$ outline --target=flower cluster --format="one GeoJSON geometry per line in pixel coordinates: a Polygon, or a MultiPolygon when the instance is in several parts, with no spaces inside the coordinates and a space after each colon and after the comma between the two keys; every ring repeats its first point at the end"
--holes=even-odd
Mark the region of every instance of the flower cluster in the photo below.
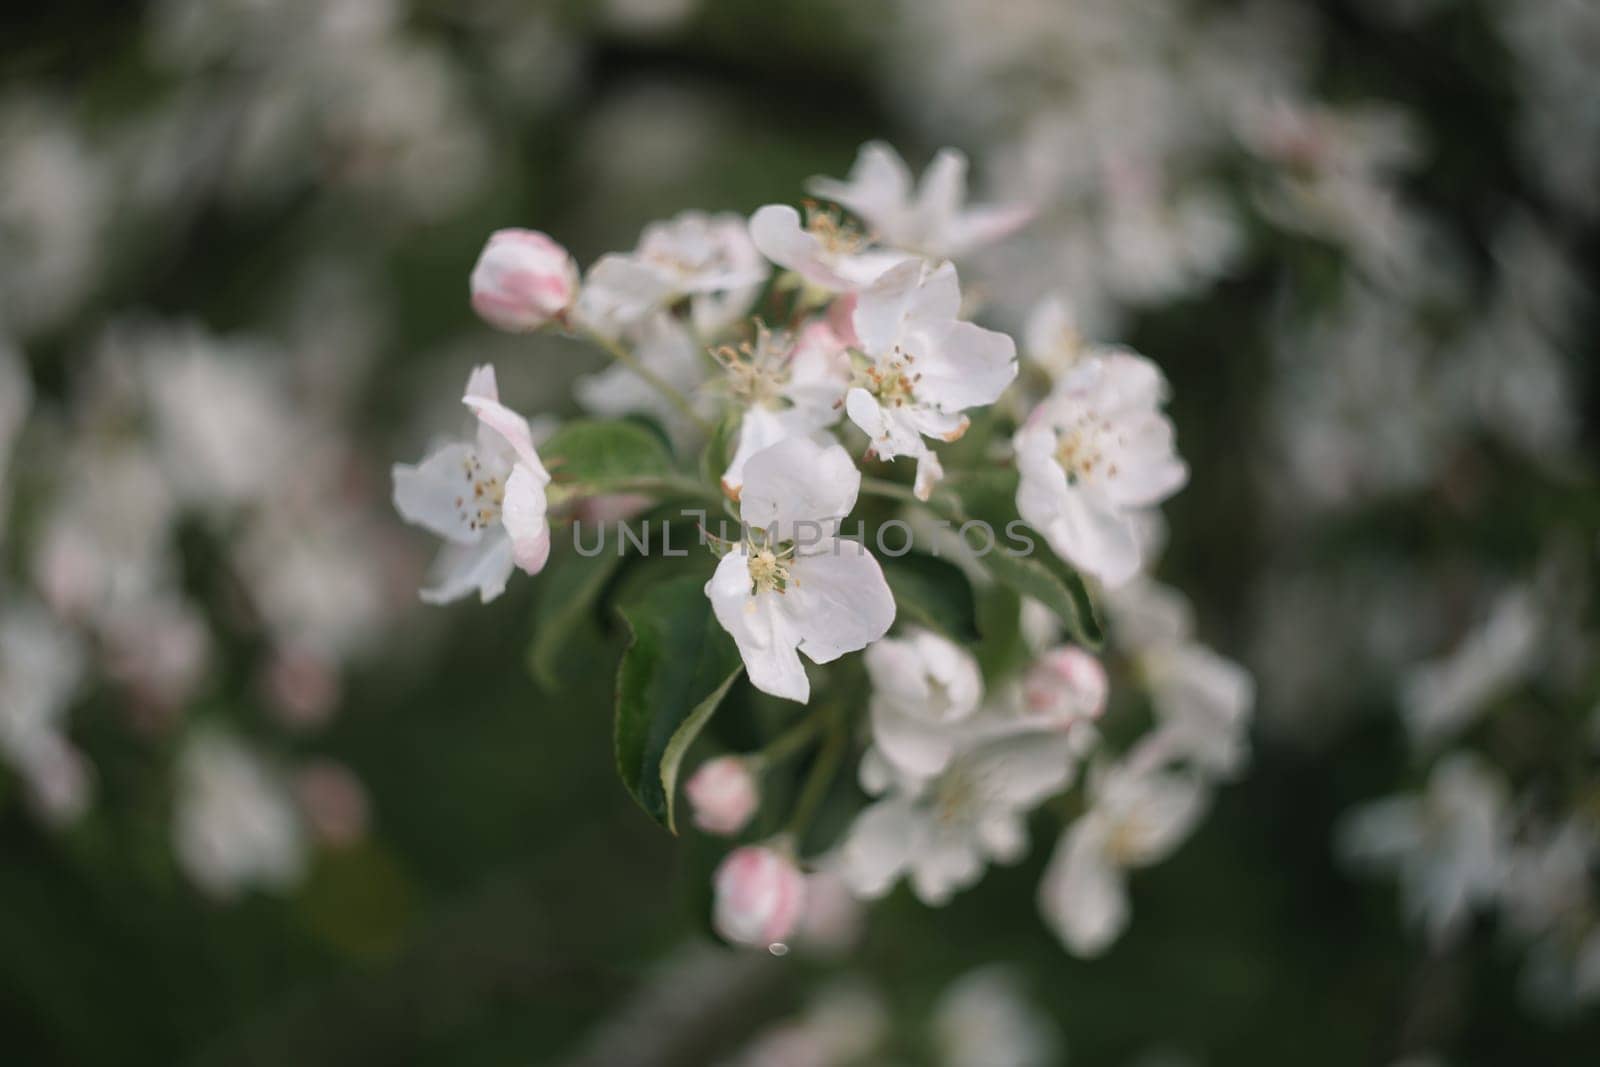
{"type": "Polygon", "coordinates": [[[844,889],[862,899],[880,898],[904,878],[925,903],[938,907],[979,880],[990,863],[1015,863],[1029,850],[1028,816],[1047,801],[1068,818],[1038,898],[1046,920],[1075,954],[1100,953],[1128,923],[1123,871],[1161,860],[1198,824],[1212,783],[1239,770],[1254,687],[1244,671],[1195,642],[1181,596],[1148,578],[1159,505],[1189,479],[1164,407],[1169,387],[1154,362],[1127,348],[1087,342],[1061,297],[1041,302],[1025,331],[1026,377],[1011,336],[977,324],[954,261],[1019,230],[1034,214],[1028,205],[966,205],[966,157],[941,151],[918,185],[891,148],[865,145],[848,181],[816,179],[810,189],[834,204],[766,205],[748,217],[687,212],[647,227],[632,251],[601,256],[583,273],[548,235],[521,229],[493,233],[469,281],[471,304],[489,325],[511,333],[546,328],[590,341],[613,365],[578,381],[577,398],[595,417],[553,426],[505,407],[491,367],[474,369],[462,400],[476,417],[476,438],[442,445],[392,475],[396,510],[446,542],[424,601],[500,597],[515,569],[534,575],[587,556],[578,527],[598,513],[634,517],[643,537],[618,539],[617,554],[649,553],[649,515],[664,515],[662,556],[688,556],[681,583],[665,578],[620,606],[635,635],[620,664],[617,717],[620,761],[645,765],[642,778],[624,781],[646,809],[672,827],[678,766],[711,716],[743,675],[757,695],[810,706],[760,749],[705,759],[682,789],[699,829],[743,840],[714,873],[714,926],[726,940],[784,951],[844,889]],[[857,777],[869,800],[831,846],[815,840],[812,817],[845,789],[834,779],[858,727],[868,734],[857,777]],[[782,830],[766,783],[809,750],[808,771],[782,830]],[[672,506],[694,505],[700,554],[670,551],[672,506]],[[1134,721],[1146,701],[1156,719],[1131,745],[1104,741],[1101,720],[1134,721]],[[1000,601],[1010,632],[981,633],[971,610],[977,590],[1000,601]],[[898,525],[911,541],[896,554],[883,533],[898,525]],[[915,531],[933,526],[943,535],[919,547],[915,531]],[[1112,647],[1103,656],[1102,613],[1109,613],[1112,647]],[[573,527],[573,554],[552,534],[573,527]]]}

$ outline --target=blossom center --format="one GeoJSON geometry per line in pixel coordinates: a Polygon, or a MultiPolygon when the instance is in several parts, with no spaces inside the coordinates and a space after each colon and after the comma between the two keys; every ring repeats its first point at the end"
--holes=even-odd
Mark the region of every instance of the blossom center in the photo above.
{"type": "Polygon", "coordinates": [[[1102,433],[1107,426],[1087,417],[1059,432],[1054,457],[1066,474],[1069,485],[1074,485],[1093,476],[1098,471],[1103,471],[1108,477],[1117,474],[1115,463],[1108,463],[1102,447],[1102,433]]]}
{"type": "Polygon", "coordinates": [[[764,547],[749,554],[748,571],[752,586],[752,595],[757,595],[771,589],[783,594],[788,586],[790,579],[787,562],[780,554],[764,547]]]}
{"type": "Polygon", "coordinates": [[[916,358],[896,343],[891,357],[884,366],[868,368],[865,372],[866,388],[883,406],[900,407],[916,402],[915,389],[922,376],[920,372],[912,371],[916,358]]]}
{"type": "Polygon", "coordinates": [[[779,407],[791,376],[792,339],[785,333],[775,333],[762,326],[754,344],[748,341],[742,342],[737,346],[728,345],[712,350],[711,355],[727,372],[731,392],[746,406],[779,407]]]}
{"type": "Polygon", "coordinates": [[[834,211],[821,208],[813,204],[807,204],[807,219],[806,230],[819,241],[826,252],[833,255],[849,255],[858,252],[865,243],[865,236],[852,225],[845,221],[834,211]]]}
{"type": "Polygon", "coordinates": [[[473,531],[482,530],[500,519],[505,491],[505,481],[500,474],[487,471],[476,453],[469,453],[463,461],[464,480],[467,488],[454,502],[460,519],[473,531]]]}

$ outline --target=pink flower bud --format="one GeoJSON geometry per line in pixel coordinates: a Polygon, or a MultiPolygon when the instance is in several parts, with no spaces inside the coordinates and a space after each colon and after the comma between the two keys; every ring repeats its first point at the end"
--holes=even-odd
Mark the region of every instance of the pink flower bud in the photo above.
{"type": "Polygon", "coordinates": [[[685,793],[692,807],[696,826],[708,833],[727,836],[735,835],[746,825],[759,805],[759,792],[755,777],[744,760],[729,756],[711,760],[702,765],[685,785],[685,793]]]}
{"type": "Polygon", "coordinates": [[[496,328],[511,332],[533,331],[564,312],[575,299],[580,279],[576,263],[567,251],[542,232],[519,229],[501,229],[490,236],[469,278],[472,306],[485,321],[496,328]]]}
{"type": "Polygon", "coordinates": [[[712,880],[715,896],[713,920],[716,930],[730,942],[761,947],[777,944],[789,936],[803,914],[806,886],[805,877],[790,858],[771,848],[762,846],[749,846],[735,850],[724,859],[712,880]]]}
{"type": "Polygon", "coordinates": [[[1076,646],[1063,645],[1043,653],[1029,670],[1023,681],[1023,698],[1029,712],[1065,727],[1083,719],[1097,718],[1104,712],[1109,688],[1105,669],[1096,658],[1076,646]]]}

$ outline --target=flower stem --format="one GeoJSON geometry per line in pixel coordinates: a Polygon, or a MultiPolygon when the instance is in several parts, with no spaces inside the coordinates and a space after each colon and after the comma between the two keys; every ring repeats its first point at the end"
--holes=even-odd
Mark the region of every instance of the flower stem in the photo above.
{"type": "Polygon", "coordinates": [[[719,489],[686,477],[669,475],[657,477],[643,477],[607,484],[607,493],[636,493],[660,496],[680,496],[720,504],[725,498],[719,489]]]}
{"type": "Polygon", "coordinates": [[[806,745],[819,730],[825,719],[825,709],[820,707],[805,716],[771,741],[753,756],[753,762],[762,769],[787,757],[806,745]]]}
{"type": "Polygon", "coordinates": [[[846,719],[839,711],[841,707],[836,704],[829,707],[827,736],[811,768],[785,832],[793,836],[797,843],[802,841],[805,833],[832,783],[843,755],[847,738],[846,719]]]}
{"type": "Polygon", "coordinates": [[[605,350],[614,359],[651,386],[678,411],[708,435],[715,429],[711,423],[694,411],[685,395],[657,374],[644,366],[632,352],[619,342],[590,331],[586,336],[605,350]]]}
{"type": "Polygon", "coordinates": [[[946,499],[943,491],[938,491],[927,501],[919,500],[911,488],[885,479],[863,476],[860,483],[860,492],[867,494],[927,508],[953,521],[965,521],[965,511],[953,497],[946,499]]]}

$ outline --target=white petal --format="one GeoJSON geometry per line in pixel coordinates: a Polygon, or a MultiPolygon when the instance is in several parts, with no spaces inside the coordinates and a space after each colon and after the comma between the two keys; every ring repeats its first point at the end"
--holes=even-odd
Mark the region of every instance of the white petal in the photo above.
{"type": "Polygon", "coordinates": [[[944,411],[956,411],[994,403],[1015,378],[1018,370],[1014,342],[1008,335],[957,320],[949,324],[929,350],[919,354],[915,369],[920,376],[916,388],[917,400],[935,405],[944,411]]]}
{"type": "MultiPolygon", "coordinates": [[[[926,234],[932,237],[942,236],[956,216],[966,198],[966,176],[968,161],[964,153],[952,148],[942,148],[922,174],[915,211],[926,234]]],[[[952,254],[940,247],[939,254],[952,254]]]]}
{"type": "Polygon", "coordinates": [[[584,280],[574,311],[575,318],[587,328],[605,337],[614,338],[623,330],[639,321],[671,296],[671,283],[658,272],[629,256],[609,253],[593,265],[584,280]]]}
{"type": "Polygon", "coordinates": [[[705,588],[719,622],[735,640],[752,684],[771,695],[804,703],[809,699],[809,683],[797,652],[799,638],[788,621],[776,608],[785,595],[769,590],[753,597],[748,556],[740,546],[723,558],[705,588]]]}
{"type": "Polygon", "coordinates": [[[833,269],[818,238],[804,229],[798,211],[786,205],[767,205],[758,209],[751,217],[749,229],[751,239],[762,254],[772,261],[799,274],[807,280],[827,289],[841,291],[853,288],[851,282],[833,269]]]}
{"type": "Polygon", "coordinates": [[[857,542],[837,538],[827,549],[816,554],[796,557],[790,565],[790,582],[780,608],[800,636],[800,650],[816,663],[827,663],[848,652],[856,651],[883,637],[894,621],[896,604],[877,560],[857,542]]]}
{"type": "Polygon", "coordinates": [[[472,519],[461,505],[472,484],[468,472],[474,449],[463,443],[454,443],[437,450],[418,465],[395,464],[392,469],[393,502],[397,511],[407,522],[418,525],[447,540],[464,545],[477,544],[483,531],[471,525],[472,519]]]}
{"type": "Polygon", "coordinates": [[[1044,917],[1072,953],[1087,957],[1100,955],[1120,934],[1128,922],[1128,903],[1122,871],[1106,856],[1104,828],[1092,816],[1078,819],[1060,841],[1040,885],[1039,904],[1044,917]]]}
{"type": "Polygon", "coordinates": [[[940,327],[956,318],[960,308],[960,292],[955,267],[947,262],[935,266],[924,260],[908,259],[882,272],[860,295],[852,320],[857,335],[866,351],[875,356],[888,355],[909,330],[918,327],[940,327]]]}
{"type": "Polygon", "coordinates": [[[884,699],[874,699],[870,707],[873,743],[878,751],[904,773],[922,779],[931,778],[945,769],[953,757],[959,735],[947,725],[916,717],[884,699]]]}
{"type": "Polygon", "coordinates": [[[813,195],[830,200],[854,212],[892,243],[896,240],[895,231],[908,206],[911,192],[911,175],[905,163],[894,149],[885,143],[875,141],[862,145],[847,182],[821,177],[812,179],[806,187],[813,195]]]}
{"type": "Polygon", "coordinates": [[[420,597],[426,604],[443,604],[456,600],[476,590],[485,604],[502,594],[514,567],[512,542],[502,527],[491,527],[476,545],[467,546],[447,544],[437,556],[431,572],[432,584],[421,590],[420,597]]]}
{"type": "Polygon", "coordinates": [[[781,540],[796,539],[796,523],[813,524],[799,531],[799,536],[812,542],[831,533],[836,523],[854,508],[860,483],[860,474],[844,447],[834,444],[825,446],[804,437],[790,437],[752,455],[745,465],[740,507],[742,520],[749,527],[770,531],[781,540]]]}
{"type": "Polygon", "coordinates": [[[868,806],[858,816],[848,831],[838,853],[837,874],[858,897],[877,898],[888,892],[910,861],[918,835],[918,820],[909,800],[902,797],[891,797],[868,806]]]}

